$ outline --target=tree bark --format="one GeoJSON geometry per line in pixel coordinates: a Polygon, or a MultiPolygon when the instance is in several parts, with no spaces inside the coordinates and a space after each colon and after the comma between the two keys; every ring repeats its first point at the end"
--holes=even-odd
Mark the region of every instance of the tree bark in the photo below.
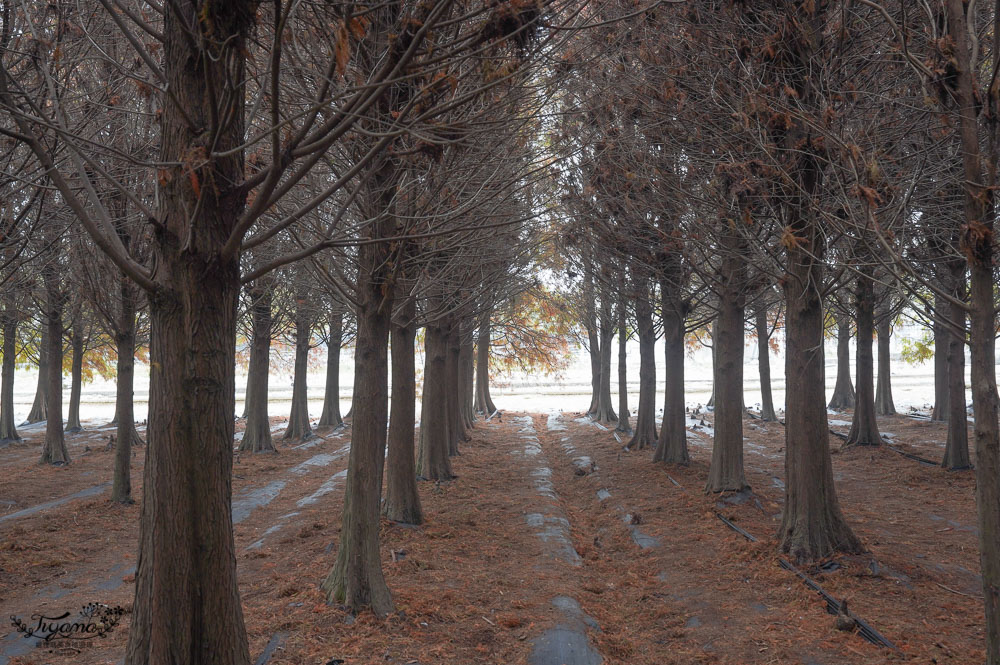
{"type": "Polygon", "coordinates": [[[328,356],[327,361],[326,383],[322,413],[318,423],[318,427],[339,427],[344,423],[340,413],[339,392],[339,369],[341,348],[343,343],[343,312],[338,310],[332,313],[330,317],[330,331],[327,349],[328,356]]]}
{"type": "MultiPolygon", "coordinates": [[[[957,334],[949,330],[946,338],[948,349],[947,365],[948,393],[947,403],[950,413],[946,413],[948,424],[948,432],[942,466],[951,471],[971,469],[968,441],[968,424],[966,410],[965,363],[965,334],[957,334]]],[[[949,304],[949,318],[964,331],[966,327],[966,310],[959,304],[949,304]]],[[[964,266],[960,266],[963,273],[955,277],[955,298],[964,299],[964,266]]]]}
{"type": "Polygon", "coordinates": [[[491,311],[487,311],[482,316],[479,328],[476,351],[476,387],[475,408],[477,413],[488,415],[494,413],[497,409],[491,398],[489,384],[489,359],[491,339],[491,330],[490,319],[491,311]]]}
{"type": "Polygon", "coordinates": [[[713,375],[713,384],[711,393],[706,405],[707,408],[714,409],[716,400],[716,386],[714,379],[715,368],[717,360],[715,344],[717,333],[717,321],[713,320],[711,328],[712,347],[711,348],[713,375]]]}
{"type": "Polygon", "coordinates": [[[78,432],[83,429],[80,420],[80,406],[82,386],[82,365],[84,350],[84,336],[79,321],[74,321],[71,334],[72,359],[71,364],[71,387],[69,408],[66,428],[66,432],[78,432]]]}
{"type": "MultiPolygon", "coordinates": [[[[950,379],[949,368],[951,333],[942,313],[937,313],[939,309],[947,311],[950,306],[944,299],[938,298],[935,301],[935,310],[933,326],[934,350],[934,367],[935,393],[934,404],[931,417],[932,421],[947,421],[949,413],[950,379]]],[[[963,322],[965,317],[963,312],[963,322]]]]}
{"type": "Polygon", "coordinates": [[[135,428],[134,417],[134,359],[136,332],[135,318],[136,312],[135,294],[131,285],[126,277],[122,276],[120,280],[121,300],[121,312],[115,337],[117,357],[116,392],[116,412],[118,416],[116,436],[114,469],[111,500],[118,503],[128,504],[133,503],[130,465],[133,443],[138,443],[138,435],[135,428]]]}
{"type": "Polygon", "coordinates": [[[420,437],[418,455],[417,474],[422,478],[430,480],[450,480],[453,476],[449,454],[449,424],[447,410],[446,386],[447,378],[447,343],[444,323],[437,321],[428,325],[425,330],[425,360],[423,389],[421,403],[420,437]]]}
{"type": "MultiPolygon", "coordinates": [[[[837,377],[835,387],[828,408],[840,411],[855,408],[857,396],[851,380],[850,369],[850,316],[839,312],[836,317],[838,342],[837,347],[837,377]]],[[[858,382],[862,381],[859,375],[858,382]]]]}
{"type": "Polygon", "coordinates": [[[874,446],[882,443],[876,417],[875,401],[873,355],[872,351],[874,331],[874,289],[873,280],[869,270],[862,268],[856,280],[856,300],[855,304],[857,333],[856,365],[857,379],[856,405],[853,415],[852,425],[847,440],[847,445],[861,445],[874,446]]]}
{"type": "Polygon", "coordinates": [[[877,339],[878,369],[876,393],[876,409],[878,415],[894,415],[896,412],[893,401],[891,387],[890,343],[891,325],[891,319],[888,306],[884,308],[877,324],[877,339]]]}
{"type": "Polygon", "coordinates": [[[592,378],[592,399],[586,415],[592,416],[598,412],[601,381],[601,353],[595,302],[593,264],[589,252],[585,249],[583,253],[583,295],[584,325],[588,339],[588,350],[590,358],[592,378]]]}
{"type": "Polygon", "coordinates": [[[48,327],[43,320],[41,337],[39,347],[38,381],[32,406],[26,419],[26,423],[31,424],[46,420],[47,415],[46,400],[48,369],[48,327]]]}
{"type": "Polygon", "coordinates": [[[684,381],[684,344],[686,308],[676,288],[664,279],[661,283],[662,314],[664,331],[665,365],[665,382],[664,415],[653,461],[687,465],[690,460],[686,439],[686,423],[684,381]]]}
{"type": "MultiPolygon", "coordinates": [[[[461,394],[461,409],[463,426],[466,433],[475,426],[474,395],[475,391],[474,374],[474,345],[471,327],[463,333],[460,350],[461,394]]],[[[468,435],[467,440],[472,439],[468,435]]]]}
{"type": "Polygon", "coordinates": [[[636,450],[655,445],[657,441],[657,434],[655,420],[656,378],[655,353],[656,336],[652,315],[652,306],[649,294],[649,282],[644,279],[638,279],[635,300],[637,327],[640,350],[640,391],[636,423],[633,435],[626,448],[636,450]]]}
{"type": "Polygon", "coordinates": [[[724,254],[722,268],[725,286],[720,298],[719,311],[713,336],[713,348],[715,355],[713,382],[716,394],[714,425],[713,452],[705,492],[741,491],[749,487],[745,479],[743,459],[743,380],[745,296],[743,290],[746,280],[745,256],[747,245],[732,231],[728,231],[721,237],[720,248],[724,254]]]}
{"type": "Polygon", "coordinates": [[[761,419],[765,421],[774,422],[778,420],[774,410],[770,370],[770,348],[769,344],[770,330],[767,318],[767,309],[765,305],[756,307],[755,321],[758,347],[758,362],[762,400],[761,405],[761,419]]]}
{"type": "Polygon", "coordinates": [[[594,420],[605,424],[616,423],[617,417],[612,406],[611,393],[611,363],[612,341],[615,331],[614,319],[611,300],[607,287],[602,285],[599,322],[600,350],[600,376],[597,411],[592,415],[594,420]]]}
{"type": "Polygon", "coordinates": [[[449,454],[453,456],[460,454],[459,444],[468,440],[466,436],[461,411],[460,350],[460,320],[453,317],[448,328],[446,366],[447,370],[446,395],[446,407],[449,426],[449,454]]]}
{"type": "Polygon", "coordinates": [[[416,304],[412,297],[401,310],[400,321],[391,324],[391,378],[392,384],[389,423],[385,499],[383,505],[383,513],[388,519],[407,524],[420,524],[424,521],[417,486],[414,454],[415,408],[415,363],[414,356],[416,304]]]}
{"type": "Polygon", "coordinates": [[[272,329],[272,293],[269,284],[250,286],[252,329],[252,335],[245,408],[246,418],[244,434],[238,449],[242,452],[276,452],[272,437],[268,412],[269,364],[272,329]]]}
{"type": "MultiPolygon", "coordinates": [[[[618,424],[615,431],[626,434],[632,434],[628,404],[627,367],[627,320],[625,303],[623,299],[618,305],[618,385],[619,395],[618,424]]],[[[655,376],[654,378],[654,392],[655,390],[655,376]]]]}
{"type": "Polygon", "coordinates": [[[45,313],[47,333],[45,337],[48,345],[47,354],[49,361],[46,379],[46,406],[47,414],[44,443],[40,463],[60,465],[67,464],[71,461],[65,441],[62,416],[62,377],[63,297],[59,290],[53,266],[46,266],[44,278],[47,295],[46,309],[45,313]]]}
{"type": "Polygon", "coordinates": [[[2,368],[0,368],[0,444],[7,444],[20,441],[21,439],[17,431],[14,419],[13,402],[13,395],[16,354],[16,341],[17,317],[7,309],[3,315],[2,323],[3,343],[3,353],[2,368]]]}
{"type": "Polygon", "coordinates": [[[296,336],[292,400],[290,413],[287,427],[283,435],[283,439],[304,441],[312,436],[312,432],[308,412],[307,383],[309,347],[311,334],[311,319],[308,310],[309,305],[304,297],[299,299],[296,310],[295,324],[296,328],[296,336]]]}

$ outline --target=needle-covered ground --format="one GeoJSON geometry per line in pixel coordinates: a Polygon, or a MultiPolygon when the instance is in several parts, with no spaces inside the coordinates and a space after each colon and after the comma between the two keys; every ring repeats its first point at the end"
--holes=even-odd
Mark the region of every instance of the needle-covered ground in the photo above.
{"type": "MultiPolygon", "coordinates": [[[[692,465],[682,468],[652,464],[650,451],[625,452],[613,434],[571,414],[530,416],[538,449],[533,449],[524,418],[507,412],[502,421],[479,422],[454,462],[455,481],[419,484],[427,523],[415,528],[382,521],[383,566],[398,610],[384,619],[327,605],[318,586],[335,559],[350,431],[320,431],[321,438],[280,446],[279,454],[239,455],[234,464],[234,516],[241,591],[252,656],[274,664],[381,663],[440,665],[531,663],[540,635],[568,619],[552,599],[572,597],[589,620],[581,632],[606,663],[816,663],[967,663],[983,661],[983,623],[972,472],[951,473],[915,462],[888,448],[841,449],[842,440],[830,437],[837,488],[844,513],[871,553],[804,570],[836,597],[849,599],[850,609],[901,648],[898,652],[873,646],[856,635],[838,631],[819,597],[778,564],[774,535],[783,497],[783,430],[780,424],[745,419],[747,477],[753,496],[704,495],[711,448],[711,415],[695,417],[690,438],[692,465]],[[574,564],[532,516],[552,513],[568,519],[568,539],[580,559],[574,564]],[[719,512],[760,539],[752,544],[721,523],[719,512]]],[[[73,463],[62,469],[37,465],[41,432],[28,430],[25,443],[0,449],[0,616],[62,613],[94,601],[131,608],[139,508],[108,503],[113,453],[96,427],[68,437],[73,463]],[[20,517],[3,517],[83,491],[83,495],[20,517]]],[[[109,636],[82,650],[49,650],[0,630],[0,662],[70,664],[119,663],[124,652],[129,614],[109,636]]],[[[946,425],[899,416],[879,420],[898,448],[937,460],[946,425]]],[[[136,496],[141,496],[143,448],[137,448],[132,471],[136,496]]]]}

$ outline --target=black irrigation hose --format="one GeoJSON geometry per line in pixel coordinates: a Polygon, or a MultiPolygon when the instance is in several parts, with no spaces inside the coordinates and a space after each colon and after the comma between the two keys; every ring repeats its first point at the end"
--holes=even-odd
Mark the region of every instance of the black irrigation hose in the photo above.
{"type": "MultiPolygon", "coordinates": [[[[781,567],[792,572],[803,581],[807,587],[817,592],[826,601],[826,610],[829,614],[838,615],[843,604],[826,591],[814,580],[802,572],[784,558],[779,558],[778,562],[781,567]]],[[[858,634],[868,642],[878,646],[883,646],[898,651],[900,650],[896,645],[882,635],[869,624],[855,614],[850,614],[858,626],[858,634]]],[[[716,513],[717,517],[730,528],[738,533],[751,542],[757,542],[758,539],[748,532],[735,524],[720,513],[716,513]]]]}

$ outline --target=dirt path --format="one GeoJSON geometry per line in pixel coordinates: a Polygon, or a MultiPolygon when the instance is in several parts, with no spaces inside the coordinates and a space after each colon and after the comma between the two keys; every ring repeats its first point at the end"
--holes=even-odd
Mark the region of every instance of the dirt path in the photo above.
{"type": "MultiPolygon", "coordinates": [[[[773,537],[782,500],[783,431],[778,425],[747,422],[746,464],[754,495],[718,497],[703,494],[711,443],[711,419],[692,421],[692,464],[684,469],[652,464],[650,451],[624,452],[612,433],[572,414],[505,414],[503,422],[479,423],[453,462],[456,480],[418,485],[428,522],[417,528],[382,521],[383,566],[398,611],[384,619],[327,606],[318,586],[335,559],[350,431],[333,433],[299,447],[283,446],[280,455],[240,456],[234,470],[234,514],[239,576],[252,655],[273,664],[313,665],[343,659],[346,663],[583,665],[684,663],[829,665],[911,661],[969,663],[982,658],[982,612],[975,585],[978,570],[969,476],[918,465],[888,450],[846,450],[833,455],[840,497],[849,520],[871,549],[872,556],[839,558],[836,569],[808,569],[834,596],[850,598],[852,609],[903,648],[902,654],[873,646],[854,635],[838,632],[818,597],[778,565],[773,537]],[[722,524],[719,512],[762,539],[751,544],[722,524]]],[[[37,486],[31,500],[40,509],[0,524],[0,611],[5,615],[74,608],[91,601],[130,607],[138,508],[111,506],[101,493],[43,505],[104,478],[97,452],[52,475],[22,450],[17,487],[37,486]]],[[[61,654],[19,645],[12,663],[118,663],[127,637],[128,616],[100,648],[61,654]]],[[[886,426],[903,446],[929,431],[902,421],[886,426]]]]}

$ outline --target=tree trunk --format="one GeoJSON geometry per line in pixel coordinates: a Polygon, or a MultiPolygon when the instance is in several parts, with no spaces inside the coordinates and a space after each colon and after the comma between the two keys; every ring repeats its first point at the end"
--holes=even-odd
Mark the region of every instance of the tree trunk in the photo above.
{"type": "Polygon", "coordinates": [[[593,263],[588,250],[583,251],[583,293],[584,325],[588,339],[588,350],[590,358],[592,378],[592,399],[586,415],[593,416],[598,411],[601,380],[601,353],[596,310],[594,287],[593,263]]]}
{"type": "Polygon", "coordinates": [[[758,362],[762,400],[761,405],[761,419],[765,421],[774,422],[778,420],[774,410],[770,371],[770,348],[769,344],[770,330],[767,318],[767,306],[758,306],[756,310],[756,326],[758,349],[758,362]]]}
{"type": "MultiPolygon", "coordinates": [[[[830,409],[840,411],[854,408],[856,404],[856,393],[851,381],[850,368],[850,318],[847,314],[838,313],[836,317],[838,342],[837,347],[837,378],[832,397],[828,405],[830,409]]],[[[861,381],[860,375],[857,380],[861,381]]]]}
{"type": "MultiPolygon", "coordinates": [[[[619,304],[618,311],[618,385],[619,395],[618,424],[615,431],[626,434],[632,434],[628,404],[627,369],[627,320],[625,303],[623,299],[619,304]]],[[[655,376],[653,384],[655,392],[655,376]]],[[[651,354],[656,352],[650,349],[651,354]]]]}
{"type": "Polygon", "coordinates": [[[664,328],[665,378],[664,415],[654,457],[654,461],[687,465],[690,460],[686,439],[686,422],[684,384],[684,342],[686,311],[676,287],[672,286],[666,279],[661,283],[662,315],[664,328]]]}
{"type": "Polygon", "coordinates": [[[655,350],[656,337],[652,316],[652,306],[649,295],[649,283],[644,279],[637,279],[636,302],[636,317],[640,351],[640,390],[636,424],[633,435],[627,446],[632,451],[655,445],[657,439],[655,416],[656,381],[655,350]]]}
{"type": "Polygon", "coordinates": [[[746,281],[746,244],[731,231],[724,234],[720,243],[724,255],[722,268],[726,286],[720,297],[719,311],[713,336],[713,348],[715,356],[713,383],[716,395],[712,460],[706,485],[706,492],[741,491],[749,487],[745,479],[743,459],[743,378],[745,297],[742,291],[746,281]]]}
{"type": "Polygon", "coordinates": [[[133,443],[138,443],[138,435],[135,428],[134,417],[134,358],[136,333],[135,326],[136,305],[133,287],[124,275],[120,278],[121,302],[121,315],[115,337],[117,357],[116,396],[116,413],[118,417],[116,436],[114,470],[111,500],[119,503],[128,504],[133,503],[130,466],[133,443]]]}
{"type": "Polygon", "coordinates": [[[84,338],[79,321],[74,321],[71,336],[72,357],[71,372],[71,388],[69,409],[66,428],[66,432],[78,432],[83,429],[80,420],[80,406],[82,386],[82,367],[84,348],[84,338]]]}
{"type": "Polygon", "coordinates": [[[421,524],[423,520],[421,504],[417,489],[414,453],[415,411],[415,362],[414,357],[416,302],[411,298],[404,307],[400,317],[404,320],[393,323],[391,329],[391,379],[392,383],[388,437],[388,450],[386,474],[386,488],[383,513],[388,519],[407,524],[421,524]]]}
{"type": "MultiPolygon", "coordinates": [[[[946,310],[951,306],[944,299],[936,298],[933,328],[934,348],[934,371],[935,391],[934,404],[931,417],[932,421],[947,421],[949,413],[950,377],[949,371],[950,347],[952,334],[942,313],[938,313],[937,309],[946,310]]],[[[963,312],[963,322],[965,317],[963,312]]]]}
{"type": "Polygon", "coordinates": [[[877,324],[877,336],[878,368],[876,395],[876,410],[878,415],[893,415],[897,412],[894,407],[891,388],[890,345],[891,319],[888,307],[885,307],[877,324]]]}
{"type": "Polygon", "coordinates": [[[857,331],[857,343],[856,358],[857,384],[856,403],[850,432],[847,439],[847,445],[880,445],[882,442],[876,418],[872,351],[874,330],[874,289],[872,277],[868,269],[862,268],[856,280],[856,300],[855,304],[857,331]]]}
{"type": "Polygon", "coordinates": [[[47,411],[46,406],[46,400],[48,369],[48,328],[43,320],[41,337],[39,347],[38,381],[32,406],[26,419],[26,423],[31,424],[46,420],[47,411]]]}
{"type": "Polygon", "coordinates": [[[461,392],[461,410],[464,430],[467,432],[475,426],[474,397],[475,390],[474,377],[474,345],[471,327],[463,335],[460,350],[461,392]]]}
{"type": "Polygon", "coordinates": [[[295,324],[296,328],[296,338],[292,397],[291,408],[287,427],[282,438],[286,440],[290,439],[303,441],[311,437],[312,433],[308,412],[307,383],[309,346],[311,334],[311,321],[307,310],[308,306],[304,298],[300,298],[296,310],[295,324]]]}
{"type": "Polygon", "coordinates": [[[475,408],[477,413],[481,413],[488,416],[497,410],[491,398],[489,386],[489,359],[491,338],[490,311],[486,311],[481,319],[477,342],[476,361],[476,385],[475,408]]]}
{"type": "MultiPolygon", "coordinates": [[[[393,602],[382,571],[380,553],[380,510],[388,418],[388,345],[393,296],[393,269],[389,242],[369,242],[358,247],[357,310],[357,335],[355,357],[354,403],[357,407],[354,416],[340,539],[335,565],[321,585],[329,602],[343,603],[354,611],[368,606],[379,616],[393,611],[393,602]]],[[[375,210],[365,236],[370,240],[390,238],[395,233],[396,222],[390,211],[396,192],[395,180],[396,166],[392,161],[386,161],[376,168],[371,184],[375,210]]]]}
{"type": "Polygon", "coordinates": [[[461,411],[460,350],[460,322],[457,318],[453,318],[448,330],[447,341],[447,353],[446,364],[447,370],[446,395],[446,407],[449,426],[449,454],[453,456],[459,454],[459,444],[468,440],[465,433],[461,411]]]}
{"type": "MultiPolygon", "coordinates": [[[[798,241],[787,245],[787,273],[783,279],[786,304],[786,422],[785,467],[786,475],[785,506],[778,534],[780,549],[799,561],[823,558],[836,551],[859,553],[863,548],[843,517],[835,492],[829,448],[829,437],[826,408],[823,346],[824,334],[824,314],[818,285],[822,284],[823,238],[817,222],[800,219],[806,211],[794,210],[797,217],[790,228],[798,241]]],[[[800,176],[815,185],[815,172],[800,176]]],[[[810,185],[805,192],[815,191],[810,185]]]]}
{"type": "Polygon", "coordinates": [[[40,463],[60,465],[69,463],[70,459],[64,436],[62,413],[62,373],[63,297],[58,291],[57,276],[51,273],[54,268],[47,268],[45,277],[47,297],[45,314],[47,331],[45,338],[48,344],[47,355],[49,360],[46,379],[46,408],[47,414],[44,443],[40,463]]]}
{"type": "Polygon", "coordinates": [[[715,344],[717,333],[717,320],[713,320],[711,329],[712,345],[711,349],[713,373],[713,384],[711,393],[706,405],[707,408],[714,409],[716,401],[716,386],[714,380],[714,376],[717,359],[715,344]]]}
{"type": "Polygon", "coordinates": [[[160,215],[154,222],[155,287],[149,294],[151,331],[149,420],[134,602],[125,665],[180,663],[187,665],[249,665],[250,659],[237,580],[231,509],[234,426],[236,313],[240,281],[239,254],[221,252],[245,208],[247,192],[241,187],[245,172],[244,94],[232,94],[232,86],[243,80],[247,34],[254,21],[254,10],[246,3],[211,4],[189,0],[176,0],[163,15],[163,64],[168,94],[162,112],[159,162],[164,164],[157,199],[160,215]]]}
{"type": "Polygon", "coordinates": [[[244,434],[239,446],[240,452],[276,452],[272,437],[268,412],[269,368],[269,361],[272,330],[272,293],[269,285],[250,286],[252,326],[251,348],[246,396],[246,418],[244,434]]]}
{"type": "MultiPolygon", "coordinates": [[[[951,471],[971,469],[968,442],[968,424],[966,410],[965,361],[965,333],[960,335],[948,330],[947,344],[948,350],[947,364],[948,394],[947,402],[950,413],[944,414],[948,422],[948,433],[942,466],[951,471]]],[[[959,304],[949,304],[949,318],[964,331],[966,326],[966,310],[959,304]]],[[[965,289],[959,280],[964,281],[964,266],[961,266],[962,273],[955,278],[956,285],[954,293],[957,298],[964,298],[965,289]]]]}
{"type": "Polygon", "coordinates": [[[331,314],[330,321],[330,331],[327,349],[328,354],[325,392],[322,412],[318,423],[318,427],[339,427],[344,423],[340,413],[339,394],[339,370],[341,347],[343,343],[343,311],[336,311],[331,314]]]}
{"type": "Polygon", "coordinates": [[[17,319],[9,310],[4,312],[2,323],[3,343],[3,352],[2,369],[0,369],[0,444],[7,444],[20,441],[21,439],[17,431],[14,419],[13,402],[13,395],[16,354],[16,339],[17,319]]]}
{"type": "Polygon", "coordinates": [[[607,288],[602,286],[601,291],[600,320],[600,378],[597,410],[592,416],[595,421],[608,424],[617,422],[617,416],[614,411],[611,398],[611,367],[612,341],[615,331],[615,327],[611,299],[607,288]]]}
{"type": "Polygon", "coordinates": [[[447,343],[444,324],[439,321],[428,325],[425,330],[425,361],[423,391],[421,401],[420,435],[418,455],[417,474],[424,479],[433,480],[450,480],[453,476],[449,455],[449,428],[446,391],[447,375],[447,343]]]}

